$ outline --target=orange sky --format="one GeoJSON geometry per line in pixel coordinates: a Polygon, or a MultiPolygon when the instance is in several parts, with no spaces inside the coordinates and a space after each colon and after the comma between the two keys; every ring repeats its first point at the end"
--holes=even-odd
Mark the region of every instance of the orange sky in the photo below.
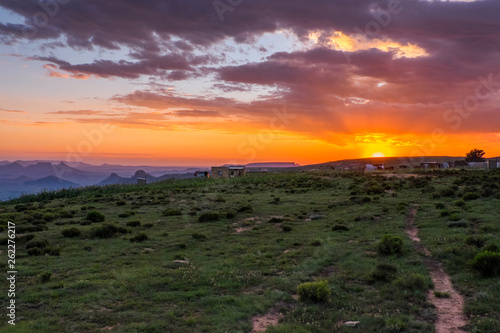
{"type": "Polygon", "coordinates": [[[32,35],[20,35],[15,25],[29,25],[33,11],[40,10],[34,2],[0,4],[0,62],[0,160],[50,159],[94,163],[207,166],[216,164],[282,161],[309,164],[342,159],[376,156],[409,156],[436,155],[463,156],[473,148],[485,149],[487,157],[500,156],[500,73],[494,71],[500,64],[500,25],[496,16],[491,15],[500,5],[493,0],[406,3],[397,9],[375,7],[366,0],[341,6],[334,2],[324,4],[324,8],[309,6],[297,0],[295,6],[279,1],[273,9],[258,1],[225,14],[226,20],[207,3],[195,1],[191,7],[180,7],[161,14],[162,8],[141,8],[141,15],[128,15],[139,10],[137,2],[125,1],[118,3],[110,1],[88,1],[85,12],[71,2],[32,35]],[[82,23],[86,19],[96,24],[91,29],[82,23]],[[99,13],[101,20],[95,21],[92,12],[99,13]],[[252,20],[258,13],[262,21],[252,20]]]}

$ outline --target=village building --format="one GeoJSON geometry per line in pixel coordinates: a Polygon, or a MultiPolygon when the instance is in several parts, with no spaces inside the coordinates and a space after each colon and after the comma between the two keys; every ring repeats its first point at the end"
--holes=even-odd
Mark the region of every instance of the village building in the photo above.
{"type": "Polygon", "coordinates": [[[212,167],[211,170],[211,174],[212,178],[226,178],[241,177],[245,176],[247,171],[245,166],[223,166],[219,167],[212,167]]]}
{"type": "Polygon", "coordinates": [[[194,177],[197,178],[209,178],[210,176],[209,172],[207,171],[197,171],[194,173],[194,177]]]}
{"type": "Polygon", "coordinates": [[[383,170],[385,169],[385,165],[383,164],[366,164],[365,170],[368,171],[372,171],[383,170]]]}

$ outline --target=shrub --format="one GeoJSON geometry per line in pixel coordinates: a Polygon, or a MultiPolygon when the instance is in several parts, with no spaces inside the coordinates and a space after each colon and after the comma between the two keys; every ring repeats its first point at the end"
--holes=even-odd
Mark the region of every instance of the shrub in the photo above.
{"type": "Polygon", "coordinates": [[[453,222],[449,222],[448,225],[449,228],[464,228],[468,227],[468,224],[464,221],[457,221],[453,222]]]}
{"type": "Polygon", "coordinates": [[[279,223],[283,222],[283,219],[281,218],[273,217],[267,222],[272,223],[279,223]]]}
{"type": "Polygon", "coordinates": [[[126,223],[126,226],[133,227],[139,227],[141,224],[141,222],[136,220],[134,221],[130,221],[126,223]]]}
{"type": "Polygon", "coordinates": [[[78,237],[81,233],[81,232],[78,228],[74,227],[70,227],[72,228],[63,229],[61,232],[64,237],[70,237],[68,238],[78,237]]]}
{"type": "Polygon", "coordinates": [[[463,199],[466,201],[470,201],[479,199],[481,196],[477,193],[471,192],[469,192],[464,194],[463,199]]]}
{"type": "Polygon", "coordinates": [[[207,212],[202,214],[201,214],[198,219],[198,222],[210,222],[219,220],[221,217],[219,213],[215,212],[207,212]]]}
{"type": "Polygon", "coordinates": [[[292,227],[288,226],[284,225],[286,226],[282,226],[283,233],[284,232],[288,232],[292,231],[292,227]]]}
{"type": "Polygon", "coordinates": [[[27,252],[29,256],[38,256],[43,254],[43,252],[40,248],[36,247],[34,247],[29,249],[28,248],[27,252]]]}
{"type": "Polygon", "coordinates": [[[122,206],[126,205],[126,201],[117,201],[116,204],[118,206],[122,206]]]}
{"type": "Polygon", "coordinates": [[[468,245],[474,246],[479,248],[483,247],[486,242],[486,238],[485,240],[484,236],[479,236],[475,235],[477,236],[470,236],[465,239],[465,243],[468,245]]]}
{"type": "Polygon", "coordinates": [[[484,251],[499,252],[500,252],[500,247],[498,245],[494,244],[489,244],[484,247],[484,251]]]}
{"type": "Polygon", "coordinates": [[[460,214],[456,213],[454,213],[450,215],[449,218],[450,221],[460,221],[461,219],[461,218],[460,214]]]}
{"type": "Polygon", "coordinates": [[[443,211],[441,211],[440,216],[443,217],[450,216],[451,214],[449,211],[445,210],[443,211]]]}
{"type": "Polygon", "coordinates": [[[311,245],[314,246],[321,246],[321,241],[319,240],[315,240],[311,242],[311,245]]]}
{"type": "Polygon", "coordinates": [[[90,212],[86,215],[85,220],[93,222],[104,222],[105,220],[105,216],[101,213],[97,211],[94,211],[90,212]]]}
{"type": "Polygon", "coordinates": [[[380,281],[389,282],[395,279],[397,272],[398,272],[397,267],[391,264],[386,263],[382,263],[377,265],[375,269],[371,271],[369,277],[370,281],[380,281]]]}
{"type": "Polygon", "coordinates": [[[122,227],[118,227],[112,224],[108,223],[107,223],[100,226],[92,229],[91,233],[93,237],[102,238],[100,239],[110,238],[114,237],[117,233],[123,233],[121,234],[128,233],[126,229],[122,227]]]}
{"type": "Polygon", "coordinates": [[[422,274],[416,273],[411,273],[399,278],[394,282],[399,288],[407,290],[424,290],[428,289],[429,285],[428,281],[426,279],[422,274]]]}
{"type": "Polygon", "coordinates": [[[44,213],[42,219],[48,222],[49,222],[53,221],[55,218],[54,214],[50,213],[46,212],[48,213],[44,213]]]}
{"type": "Polygon", "coordinates": [[[226,213],[226,218],[230,219],[236,217],[236,213],[232,211],[230,211],[226,213]]]}
{"type": "Polygon", "coordinates": [[[479,272],[483,277],[487,277],[496,276],[500,275],[500,252],[483,251],[475,256],[475,257],[467,263],[473,269],[479,272]]]}
{"type": "Polygon", "coordinates": [[[123,218],[125,218],[135,215],[135,212],[131,211],[127,211],[129,212],[120,213],[118,216],[118,217],[123,218]]]}
{"type": "Polygon", "coordinates": [[[207,237],[205,235],[198,233],[193,233],[192,235],[192,239],[193,238],[197,240],[203,241],[206,240],[207,237]]]}
{"type": "Polygon", "coordinates": [[[454,197],[455,195],[455,191],[451,188],[447,188],[440,191],[439,194],[442,197],[454,197]]]}
{"type": "Polygon", "coordinates": [[[52,274],[51,272],[44,272],[40,274],[39,273],[38,279],[40,283],[46,283],[50,281],[52,274]]]}
{"type": "Polygon", "coordinates": [[[35,248],[43,249],[44,248],[49,244],[47,240],[43,239],[34,239],[26,243],[26,249],[35,248]]]}
{"type": "Polygon", "coordinates": [[[144,233],[140,233],[138,234],[129,240],[132,242],[142,242],[150,238],[144,233]]]}
{"type": "Polygon", "coordinates": [[[308,282],[300,284],[297,289],[297,293],[301,301],[325,302],[327,302],[331,295],[331,291],[326,281],[318,281],[316,282],[308,282]]]}
{"type": "Polygon", "coordinates": [[[53,247],[49,247],[44,250],[45,252],[46,253],[53,256],[59,256],[60,254],[60,248],[56,247],[58,248],[53,247]]]}
{"type": "Polygon", "coordinates": [[[22,236],[17,236],[19,241],[24,241],[28,242],[35,238],[35,235],[33,234],[26,234],[22,236]]]}
{"type": "Polygon", "coordinates": [[[380,187],[382,186],[375,185],[373,186],[371,186],[366,189],[366,194],[370,195],[371,194],[380,194],[384,193],[384,188],[380,187]]]}
{"type": "Polygon", "coordinates": [[[163,214],[165,216],[177,216],[182,215],[182,211],[179,209],[170,208],[165,210],[164,209],[163,214]]]}
{"type": "Polygon", "coordinates": [[[332,231],[348,231],[351,229],[347,226],[342,224],[337,224],[332,227],[332,231]]]}
{"type": "Polygon", "coordinates": [[[148,228],[148,229],[153,227],[155,225],[152,223],[147,223],[143,225],[144,228],[148,228]]]}
{"type": "Polygon", "coordinates": [[[466,202],[462,199],[455,201],[455,203],[453,203],[457,206],[462,208],[466,206],[466,202]]]}
{"type": "Polygon", "coordinates": [[[394,236],[389,234],[386,234],[381,240],[378,244],[378,250],[380,254],[386,255],[397,254],[401,254],[402,252],[403,238],[398,236],[394,236]]]}
{"type": "Polygon", "coordinates": [[[436,209],[444,209],[445,207],[446,206],[442,203],[437,203],[435,206],[436,209]]]}
{"type": "Polygon", "coordinates": [[[224,203],[225,201],[225,200],[222,196],[218,196],[215,200],[215,202],[217,202],[224,203]]]}
{"type": "Polygon", "coordinates": [[[248,205],[244,205],[246,206],[242,206],[236,210],[238,211],[236,212],[243,213],[249,213],[253,212],[253,210],[252,206],[248,205]]]}

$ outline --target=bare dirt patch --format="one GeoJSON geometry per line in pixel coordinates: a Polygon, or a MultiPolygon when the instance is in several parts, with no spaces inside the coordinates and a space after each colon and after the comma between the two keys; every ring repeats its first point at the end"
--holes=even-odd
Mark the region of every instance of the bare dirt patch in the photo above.
{"type": "Polygon", "coordinates": [[[235,229],[235,233],[239,234],[240,233],[244,232],[245,231],[251,230],[253,228],[249,226],[250,227],[239,227],[235,229]]]}
{"type": "Polygon", "coordinates": [[[252,319],[252,325],[253,329],[252,329],[251,333],[258,332],[262,332],[266,331],[268,327],[278,325],[279,321],[281,315],[278,312],[275,305],[275,307],[271,308],[267,313],[259,316],[254,316],[252,319]]]}
{"type": "Polygon", "coordinates": [[[430,290],[427,297],[430,302],[434,305],[437,311],[437,319],[435,325],[436,333],[466,333],[460,328],[466,325],[466,320],[463,313],[464,301],[463,297],[454,289],[449,276],[444,271],[440,262],[432,258],[430,251],[421,244],[418,235],[418,229],[414,226],[413,222],[416,216],[418,205],[414,205],[407,217],[406,222],[406,233],[414,242],[415,247],[418,252],[425,255],[425,264],[429,272],[434,285],[434,290],[430,290]],[[437,291],[449,294],[449,298],[437,298],[433,291],[437,291]]]}

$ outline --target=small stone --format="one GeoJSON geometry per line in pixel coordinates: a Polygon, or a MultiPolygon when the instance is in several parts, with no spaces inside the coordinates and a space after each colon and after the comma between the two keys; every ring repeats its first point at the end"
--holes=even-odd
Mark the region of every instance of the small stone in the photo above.
{"type": "Polygon", "coordinates": [[[183,260],[174,260],[174,263],[189,264],[189,261],[183,260]]]}
{"type": "Polygon", "coordinates": [[[357,321],[348,321],[344,323],[344,326],[353,327],[355,327],[361,322],[357,321]]]}

